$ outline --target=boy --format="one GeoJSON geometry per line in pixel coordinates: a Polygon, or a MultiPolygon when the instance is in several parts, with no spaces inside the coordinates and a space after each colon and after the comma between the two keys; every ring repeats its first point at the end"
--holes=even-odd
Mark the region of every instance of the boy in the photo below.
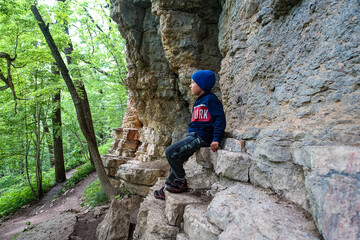
{"type": "Polygon", "coordinates": [[[210,93],[216,82],[215,74],[209,70],[201,70],[193,73],[190,86],[192,94],[199,96],[194,103],[191,123],[189,124],[188,135],[183,139],[171,145],[166,149],[165,154],[169,163],[170,167],[169,175],[165,182],[165,186],[158,190],[154,191],[155,198],[165,200],[165,190],[175,193],[180,193],[188,190],[187,182],[183,165],[193,153],[202,147],[210,147],[213,152],[217,151],[220,142],[224,135],[224,130],[226,126],[226,122],[222,104],[215,95],[210,93]]]}

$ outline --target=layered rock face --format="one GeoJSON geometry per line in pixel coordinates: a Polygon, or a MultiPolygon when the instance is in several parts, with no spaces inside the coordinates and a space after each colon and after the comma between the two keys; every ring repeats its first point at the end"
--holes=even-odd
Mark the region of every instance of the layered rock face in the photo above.
{"type": "Polygon", "coordinates": [[[129,73],[126,79],[126,84],[129,91],[129,96],[139,114],[139,118],[143,125],[141,138],[144,161],[150,161],[164,156],[165,149],[170,143],[183,137],[186,131],[192,105],[194,99],[188,91],[192,74],[196,69],[205,68],[218,72],[220,68],[221,55],[217,45],[217,38],[218,34],[217,25],[222,6],[216,0],[208,1],[152,1],[148,0],[142,1],[125,0],[123,1],[112,1],[112,18],[118,23],[119,29],[127,43],[127,60],[129,73]]]}
{"type": "Polygon", "coordinates": [[[120,31],[127,42],[127,60],[129,72],[126,81],[131,101],[141,123],[139,145],[134,156],[141,162],[151,162],[163,159],[166,146],[182,137],[186,133],[193,101],[189,88],[191,74],[198,69],[212,69],[218,76],[218,84],[214,90],[223,102],[227,120],[227,136],[222,145],[222,149],[215,154],[205,153],[206,165],[188,168],[189,183],[194,187],[200,186],[199,179],[205,175],[203,187],[209,188],[216,182],[245,182],[268,189],[298,205],[311,214],[319,231],[325,239],[359,239],[360,173],[360,46],[360,5],[358,0],[341,1],[289,0],[182,0],[112,0],[112,18],[117,22],[120,31]]]}

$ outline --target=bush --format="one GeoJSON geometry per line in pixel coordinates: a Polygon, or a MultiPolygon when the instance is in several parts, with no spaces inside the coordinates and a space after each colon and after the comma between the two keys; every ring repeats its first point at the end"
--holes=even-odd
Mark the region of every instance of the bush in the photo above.
{"type": "Polygon", "coordinates": [[[77,168],[77,170],[63,185],[61,192],[64,192],[69,189],[75,187],[75,185],[95,170],[95,167],[89,162],[77,168]]]}
{"type": "Polygon", "coordinates": [[[85,204],[91,207],[92,208],[102,204],[108,201],[109,200],[104,192],[100,183],[99,179],[97,177],[97,179],[88,185],[85,190],[84,193],[83,197],[84,197],[85,204]]]}
{"type": "Polygon", "coordinates": [[[107,142],[99,147],[99,152],[101,155],[106,154],[109,152],[110,146],[113,140],[114,139],[109,139],[107,142]]]}
{"type": "MultiPolygon", "coordinates": [[[[0,218],[1,218],[14,212],[23,206],[37,199],[32,193],[30,186],[25,183],[21,183],[11,186],[0,198],[0,218]]],[[[52,169],[48,172],[43,172],[43,191],[44,193],[50,189],[55,184],[54,177],[54,169],[52,169]]],[[[35,192],[37,191],[36,186],[36,180],[35,176],[32,176],[32,184],[35,188],[35,192]]]]}
{"type": "Polygon", "coordinates": [[[65,165],[65,170],[66,172],[87,162],[88,161],[84,158],[77,157],[79,158],[70,159],[65,165]]]}

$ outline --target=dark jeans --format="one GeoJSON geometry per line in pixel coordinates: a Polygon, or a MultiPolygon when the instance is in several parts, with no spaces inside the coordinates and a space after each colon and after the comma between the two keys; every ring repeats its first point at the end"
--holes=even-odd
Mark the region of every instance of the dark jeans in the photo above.
{"type": "Polygon", "coordinates": [[[166,183],[172,183],[175,178],[185,178],[185,171],[183,165],[194,153],[202,147],[208,146],[208,144],[204,142],[198,134],[194,132],[188,134],[185,138],[171,145],[166,149],[165,154],[169,163],[170,167],[169,177],[167,178],[166,183]]]}

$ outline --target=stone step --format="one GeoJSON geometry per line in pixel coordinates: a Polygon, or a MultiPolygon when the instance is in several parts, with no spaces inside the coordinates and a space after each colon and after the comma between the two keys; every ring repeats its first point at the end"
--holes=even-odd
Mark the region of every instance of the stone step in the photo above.
{"type": "Polygon", "coordinates": [[[128,189],[134,193],[138,194],[144,197],[148,194],[149,188],[157,182],[158,178],[163,176],[168,170],[168,163],[162,160],[146,163],[136,160],[131,160],[124,164],[120,165],[115,176],[116,179],[120,179],[123,185],[128,189]]]}
{"type": "Polygon", "coordinates": [[[197,204],[202,203],[202,199],[188,192],[179,194],[171,193],[167,191],[165,192],[166,200],[165,215],[166,215],[168,222],[168,224],[173,226],[177,226],[179,227],[181,222],[183,219],[184,210],[187,205],[193,204],[197,204]]]}
{"type": "Polygon", "coordinates": [[[159,161],[144,163],[140,161],[135,160],[131,160],[124,164],[120,165],[117,172],[116,177],[130,183],[143,185],[152,186],[158,181],[158,177],[162,177],[165,173],[165,169],[167,169],[167,162],[163,161],[159,161]]]}
{"type": "Polygon", "coordinates": [[[131,158],[119,156],[115,154],[106,154],[101,156],[102,161],[107,175],[114,178],[120,165],[121,165],[125,163],[129,160],[131,159],[131,158]]]}
{"type": "Polygon", "coordinates": [[[137,220],[136,228],[134,232],[134,239],[158,240],[165,239],[175,239],[179,231],[179,228],[175,226],[172,226],[167,223],[167,219],[165,215],[165,208],[166,202],[162,200],[156,199],[153,194],[154,190],[158,190],[165,185],[165,179],[159,179],[155,185],[151,187],[147,196],[141,204],[138,215],[137,220]]]}
{"type": "Polygon", "coordinates": [[[321,239],[320,235],[310,215],[298,206],[288,201],[283,200],[271,191],[256,187],[250,184],[242,183],[236,183],[230,186],[219,187],[213,199],[204,200],[191,193],[186,193],[176,194],[165,192],[166,196],[166,201],[158,200],[154,198],[153,191],[164,186],[165,182],[165,178],[161,178],[150,190],[147,196],[140,207],[134,239],[152,239],[205,240],[217,239],[221,240],[236,239],[308,239],[310,240],[321,239]]]}
{"type": "Polygon", "coordinates": [[[114,154],[103,154],[105,155],[101,155],[101,157],[103,164],[105,168],[117,168],[122,164],[126,163],[127,161],[131,159],[131,158],[119,156],[114,154]]]}

